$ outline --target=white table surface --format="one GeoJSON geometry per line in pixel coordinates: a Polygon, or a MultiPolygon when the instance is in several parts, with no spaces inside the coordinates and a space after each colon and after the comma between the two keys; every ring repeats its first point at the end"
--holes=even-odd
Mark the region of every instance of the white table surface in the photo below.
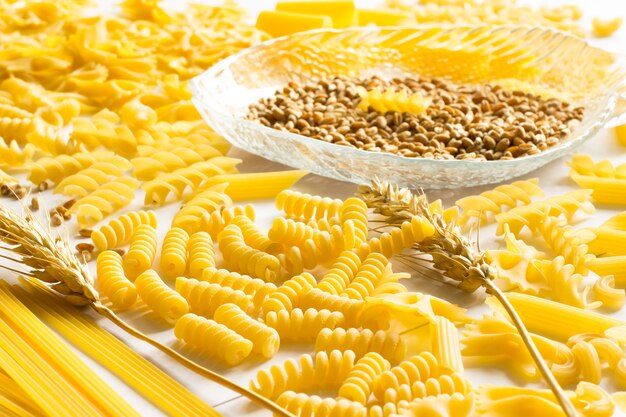
{"type": "MultiPolygon", "coordinates": [[[[105,320],[100,320],[101,325],[113,333],[141,354],[182,383],[204,400],[226,416],[252,415],[257,416],[270,416],[269,412],[262,410],[231,392],[198,376],[149,346],[130,337],[105,320]]],[[[312,351],[313,347],[309,345],[305,348],[283,346],[277,356],[266,362],[252,360],[232,369],[223,368],[210,361],[197,358],[198,362],[246,386],[258,369],[267,368],[272,364],[283,362],[286,358],[312,351]]],[[[584,22],[589,26],[590,18],[595,16],[606,18],[616,16],[626,17],[626,0],[582,0],[567,2],[534,0],[519,3],[550,6],[571,3],[580,5],[585,11],[584,22]]],[[[576,189],[575,185],[567,178],[566,156],[531,174],[525,178],[539,177],[541,186],[549,196],[576,189]]],[[[463,294],[416,278],[409,283],[410,288],[434,294],[470,309],[472,315],[477,316],[487,311],[480,296],[463,294]]],[[[86,362],[92,367],[135,408],[144,416],[155,417],[164,415],[151,404],[98,364],[79,352],[86,362]]],[[[583,147],[580,152],[590,153],[596,160],[607,158],[616,163],[626,162],[626,147],[620,147],[616,142],[612,130],[604,130],[583,147]]],[[[308,174],[294,189],[311,193],[344,198],[357,191],[355,185],[332,180],[308,174]]],[[[122,316],[143,331],[166,344],[176,345],[172,330],[147,317],[139,317],[131,312],[122,316]]],[[[469,368],[465,373],[474,384],[487,383],[509,385],[514,384],[504,370],[495,368],[469,368]]],[[[285,169],[279,165],[234,148],[230,155],[244,159],[240,170],[250,172],[285,169]]],[[[590,39],[593,44],[615,52],[626,53],[626,26],[610,39],[590,39]]],[[[267,228],[278,214],[271,201],[255,202],[259,224],[267,228]]],[[[448,205],[460,197],[481,192],[490,187],[471,189],[448,190],[428,194],[432,199],[443,198],[448,205]]],[[[179,204],[172,203],[158,210],[160,236],[164,235],[179,204]]],[[[274,1],[257,0],[239,1],[250,10],[252,16],[260,10],[273,8],[274,1]]],[[[583,225],[597,225],[618,210],[598,209],[598,213],[583,225]]],[[[492,228],[481,229],[483,247],[500,247],[500,242],[490,238],[493,234],[492,228]]],[[[65,200],[48,192],[41,202],[49,209],[65,200]]],[[[128,209],[142,208],[143,193],[138,193],[134,202],[128,209]]],[[[616,389],[613,385],[611,377],[605,375],[603,386],[612,391],[616,389]]],[[[378,5],[379,1],[357,1],[358,6],[371,7],[378,5]]],[[[626,321],[626,309],[615,314],[626,321]]],[[[171,3],[180,6],[180,1],[166,1],[165,5],[171,3]]],[[[111,2],[102,0],[105,10],[111,2]]],[[[90,263],[93,273],[95,262],[90,263]]]]}

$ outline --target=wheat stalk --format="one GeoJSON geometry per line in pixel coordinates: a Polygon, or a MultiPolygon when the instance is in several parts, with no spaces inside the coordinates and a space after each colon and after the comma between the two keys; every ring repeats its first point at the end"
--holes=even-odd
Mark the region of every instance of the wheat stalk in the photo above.
{"type": "Polygon", "coordinates": [[[542,357],[519,316],[504,294],[493,282],[498,272],[490,266],[486,258],[486,253],[479,248],[478,243],[473,242],[465,236],[454,222],[446,222],[442,213],[431,209],[426,195],[414,193],[407,189],[391,185],[374,179],[371,185],[360,186],[359,195],[374,212],[380,215],[389,226],[397,226],[417,215],[426,218],[434,227],[436,233],[413,246],[419,252],[430,256],[434,267],[445,277],[456,281],[456,286],[465,292],[473,292],[482,287],[487,293],[496,297],[506,310],[540,372],[568,417],[578,416],[575,408],[558,383],[542,357]]]}
{"type": "Polygon", "coordinates": [[[29,271],[20,271],[2,263],[0,267],[12,271],[17,272],[41,283],[43,287],[55,293],[74,305],[90,307],[99,314],[107,318],[130,334],[148,343],[171,357],[181,364],[197,373],[238,393],[284,417],[294,417],[292,414],[268,399],[246,388],[241,386],[218,374],[197,364],[170,348],[154,340],[125,322],[110,309],[102,303],[84,262],[76,257],[69,245],[67,233],[64,238],[60,235],[54,236],[50,228],[41,224],[25,205],[23,217],[8,208],[0,206],[0,241],[4,243],[0,248],[14,254],[16,258],[5,255],[0,256],[5,259],[26,265],[29,271]]]}

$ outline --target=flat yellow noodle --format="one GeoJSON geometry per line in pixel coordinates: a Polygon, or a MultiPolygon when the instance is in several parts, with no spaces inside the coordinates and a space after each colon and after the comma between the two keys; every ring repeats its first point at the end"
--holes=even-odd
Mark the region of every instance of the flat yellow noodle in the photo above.
{"type": "Polygon", "coordinates": [[[35,283],[28,286],[28,291],[17,286],[11,289],[27,306],[56,331],[82,351],[102,365],[171,417],[220,417],[219,413],[206,404],[180,384],[105,330],[97,325],[95,321],[44,290],[35,283]]]}
{"type": "Polygon", "coordinates": [[[45,361],[65,380],[75,388],[84,398],[92,403],[104,414],[131,416],[139,416],[139,414],[95,373],[55,334],[46,327],[34,314],[11,293],[9,284],[0,281],[0,317],[45,361]]]}

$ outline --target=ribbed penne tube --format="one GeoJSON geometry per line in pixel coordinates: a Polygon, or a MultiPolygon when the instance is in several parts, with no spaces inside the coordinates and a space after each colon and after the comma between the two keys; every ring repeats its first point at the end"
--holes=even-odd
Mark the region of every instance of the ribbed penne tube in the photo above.
{"type": "Polygon", "coordinates": [[[626,256],[611,256],[607,257],[601,257],[590,260],[587,265],[591,271],[600,276],[612,275],[614,277],[616,286],[621,287],[626,286],[626,256]]]}
{"type": "Polygon", "coordinates": [[[460,346],[458,332],[454,324],[449,320],[441,316],[437,316],[431,326],[432,353],[438,361],[441,368],[453,372],[463,372],[463,366],[460,346]]]}
{"type": "MultiPolygon", "coordinates": [[[[535,333],[558,340],[565,340],[574,335],[584,333],[593,333],[602,334],[609,333],[611,337],[622,343],[626,343],[626,322],[615,318],[591,311],[549,300],[525,294],[509,292],[506,296],[519,315],[529,331],[535,333]]],[[[505,314],[501,305],[493,296],[486,300],[492,308],[505,314]]]]}
{"type": "Polygon", "coordinates": [[[592,196],[595,202],[604,204],[617,205],[626,205],[626,180],[615,178],[607,178],[591,176],[581,175],[573,173],[570,176],[580,187],[593,190],[592,196]]]}
{"type": "Polygon", "coordinates": [[[626,255],[626,231],[622,231],[601,227],[593,230],[597,237],[588,244],[590,253],[597,255],[604,255],[608,254],[613,255],[626,255]]]}

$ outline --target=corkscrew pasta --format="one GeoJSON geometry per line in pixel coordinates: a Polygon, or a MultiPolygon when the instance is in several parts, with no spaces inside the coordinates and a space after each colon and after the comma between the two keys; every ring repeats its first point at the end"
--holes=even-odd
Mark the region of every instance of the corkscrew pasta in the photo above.
{"type": "Polygon", "coordinates": [[[223,287],[220,285],[196,280],[183,277],[178,277],[176,280],[175,288],[178,293],[187,300],[191,312],[205,317],[212,318],[216,309],[221,305],[227,303],[233,303],[240,307],[243,311],[247,311],[251,303],[250,297],[240,290],[235,290],[229,287],[223,287]]]}
{"type": "Polygon", "coordinates": [[[410,221],[405,221],[398,227],[394,228],[388,232],[384,232],[378,236],[372,238],[367,242],[362,244],[357,250],[361,258],[365,258],[369,253],[378,252],[389,258],[405,249],[409,248],[415,244],[421,242],[435,233],[434,226],[425,218],[421,216],[413,216],[410,221]]]}
{"type": "Polygon", "coordinates": [[[214,241],[216,241],[220,232],[228,225],[231,223],[232,219],[238,216],[245,216],[254,222],[255,216],[254,206],[248,204],[245,206],[235,206],[212,211],[201,216],[199,220],[200,224],[200,229],[208,232],[214,241]]]}
{"type": "Polygon", "coordinates": [[[180,295],[165,284],[154,270],[148,269],[140,274],[135,280],[135,284],[140,298],[144,301],[146,305],[160,317],[170,324],[175,324],[178,319],[189,311],[189,307],[187,301],[180,295]]]}
{"type": "Polygon", "coordinates": [[[213,187],[199,194],[185,204],[174,216],[172,223],[172,227],[179,227],[183,229],[188,233],[193,233],[197,231],[201,231],[203,224],[203,218],[210,215],[214,212],[221,212],[224,207],[230,206],[232,202],[228,196],[223,193],[224,186],[221,184],[213,187]]]}
{"type": "Polygon", "coordinates": [[[375,385],[374,390],[374,395],[380,400],[384,400],[384,394],[389,388],[398,390],[401,385],[411,385],[419,380],[423,382],[428,379],[448,374],[448,372],[440,368],[436,359],[430,352],[423,352],[403,361],[382,374],[375,385]]]}
{"type": "Polygon", "coordinates": [[[122,262],[121,256],[117,253],[113,251],[103,251],[98,255],[97,262],[97,269],[98,285],[101,293],[109,299],[115,308],[124,309],[131,307],[135,303],[137,296],[137,290],[132,282],[125,277],[122,262]]]}
{"type": "Polygon", "coordinates": [[[277,195],[275,202],[276,208],[283,211],[286,217],[306,222],[312,220],[326,219],[335,217],[339,217],[339,214],[343,201],[339,199],[333,199],[325,197],[315,196],[290,190],[284,190],[277,195]]]}
{"type": "Polygon", "coordinates": [[[275,291],[269,295],[262,305],[263,311],[266,315],[271,311],[277,312],[283,310],[289,311],[296,307],[300,307],[302,297],[312,289],[314,288],[317,283],[313,275],[305,272],[288,280],[275,291]]]}
{"type": "Polygon", "coordinates": [[[260,307],[270,294],[274,293],[277,289],[275,284],[266,282],[260,279],[222,269],[217,269],[213,267],[203,269],[201,280],[211,283],[231,288],[234,290],[240,290],[245,294],[251,297],[251,300],[255,307],[260,307]]]}
{"type": "Polygon", "coordinates": [[[177,227],[172,227],[166,234],[163,241],[160,260],[160,270],[165,278],[172,279],[183,275],[187,268],[188,255],[187,250],[189,236],[184,229],[177,227]]]}
{"type": "Polygon", "coordinates": [[[351,328],[345,329],[341,328],[337,328],[333,330],[325,328],[321,330],[316,339],[315,346],[316,351],[323,351],[330,352],[333,350],[352,350],[355,354],[357,359],[362,357],[369,352],[376,352],[392,363],[397,363],[404,359],[406,352],[406,346],[400,335],[396,333],[381,330],[374,332],[369,329],[361,329],[351,328]]]}
{"type": "Polygon", "coordinates": [[[66,196],[83,197],[97,189],[107,182],[115,178],[123,175],[123,171],[120,167],[109,162],[97,162],[73,175],[66,177],[58,183],[54,190],[54,194],[62,194],[66,196]]]}
{"type": "Polygon", "coordinates": [[[265,315],[265,323],[276,330],[280,336],[281,340],[299,342],[313,342],[322,329],[334,329],[344,324],[344,317],[342,313],[336,311],[332,312],[326,309],[318,310],[311,308],[304,311],[298,307],[290,311],[285,310],[271,311],[265,315]]]}
{"type": "Polygon", "coordinates": [[[594,256],[588,253],[588,248],[587,243],[595,239],[596,235],[591,231],[587,230],[576,230],[572,226],[566,225],[564,219],[560,219],[553,217],[546,217],[540,226],[540,232],[546,242],[553,252],[557,255],[563,256],[566,263],[573,265],[577,273],[585,274],[588,271],[587,264],[594,256]]]}
{"type": "Polygon", "coordinates": [[[146,211],[142,210],[137,210],[120,216],[112,220],[107,224],[92,232],[91,238],[97,249],[101,251],[114,248],[122,245],[130,241],[132,235],[137,227],[144,224],[156,229],[157,223],[157,218],[155,213],[150,210],[146,211]]]}
{"type": "Polygon", "coordinates": [[[453,374],[429,378],[424,381],[417,381],[410,385],[401,385],[398,389],[392,388],[388,389],[385,393],[384,402],[398,404],[402,402],[411,402],[417,399],[436,396],[444,394],[451,395],[455,393],[466,395],[471,392],[471,386],[468,380],[462,377],[461,373],[454,372],[453,374]]]}
{"type": "Polygon", "coordinates": [[[430,104],[430,100],[419,92],[408,94],[405,90],[395,91],[392,88],[382,92],[377,88],[366,90],[360,87],[359,92],[361,99],[357,107],[366,112],[370,108],[379,113],[384,114],[390,111],[396,111],[402,113],[422,114],[430,104]]]}
{"type": "Polygon", "coordinates": [[[344,201],[340,209],[339,217],[342,225],[342,229],[344,236],[344,249],[352,249],[358,247],[367,240],[368,230],[368,208],[364,201],[355,197],[351,197],[344,201]]]}
{"type": "Polygon", "coordinates": [[[337,295],[327,293],[317,288],[313,288],[304,295],[301,300],[300,307],[304,310],[309,308],[324,309],[341,312],[345,316],[346,325],[355,324],[365,307],[365,302],[361,300],[357,300],[351,299],[337,295]]]}
{"type": "Polygon", "coordinates": [[[330,269],[324,275],[316,287],[320,290],[331,294],[338,295],[344,292],[359,270],[362,263],[361,259],[355,252],[347,250],[349,251],[343,251],[335,261],[330,269]]]}
{"type": "Polygon", "coordinates": [[[340,397],[366,405],[370,396],[373,384],[380,375],[390,369],[390,363],[377,352],[368,352],[356,362],[354,367],[348,374],[345,380],[341,385],[338,391],[339,398],[340,397]]]}
{"type": "Polygon", "coordinates": [[[123,263],[125,272],[128,278],[133,280],[143,272],[149,269],[154,261],[156,255],[157,245],[157,236],[156,229],[146,224],[142,224],[136,228],[131,237],[130,246],[123,263]]]}
{"type": "Polygon", "coordinates": [[[188,258],[188,268],[190,276],[193,277],[198,278],[203,276],[203,269],[216,266],[215,252],[211,236],[206,232],[196,232],[190,236],[187,244],[188,258]]]}
{"type": "Polygon", "coordinates": [[[302,417],[306,416],[351,417],[368,417],[367,408],[362,404],[344,399],[322,398],[316,395],[309,396],[303,393],[296,393],[293,391],[286,391],[277,398],[276,403],[288,411],[302,417]]]}

